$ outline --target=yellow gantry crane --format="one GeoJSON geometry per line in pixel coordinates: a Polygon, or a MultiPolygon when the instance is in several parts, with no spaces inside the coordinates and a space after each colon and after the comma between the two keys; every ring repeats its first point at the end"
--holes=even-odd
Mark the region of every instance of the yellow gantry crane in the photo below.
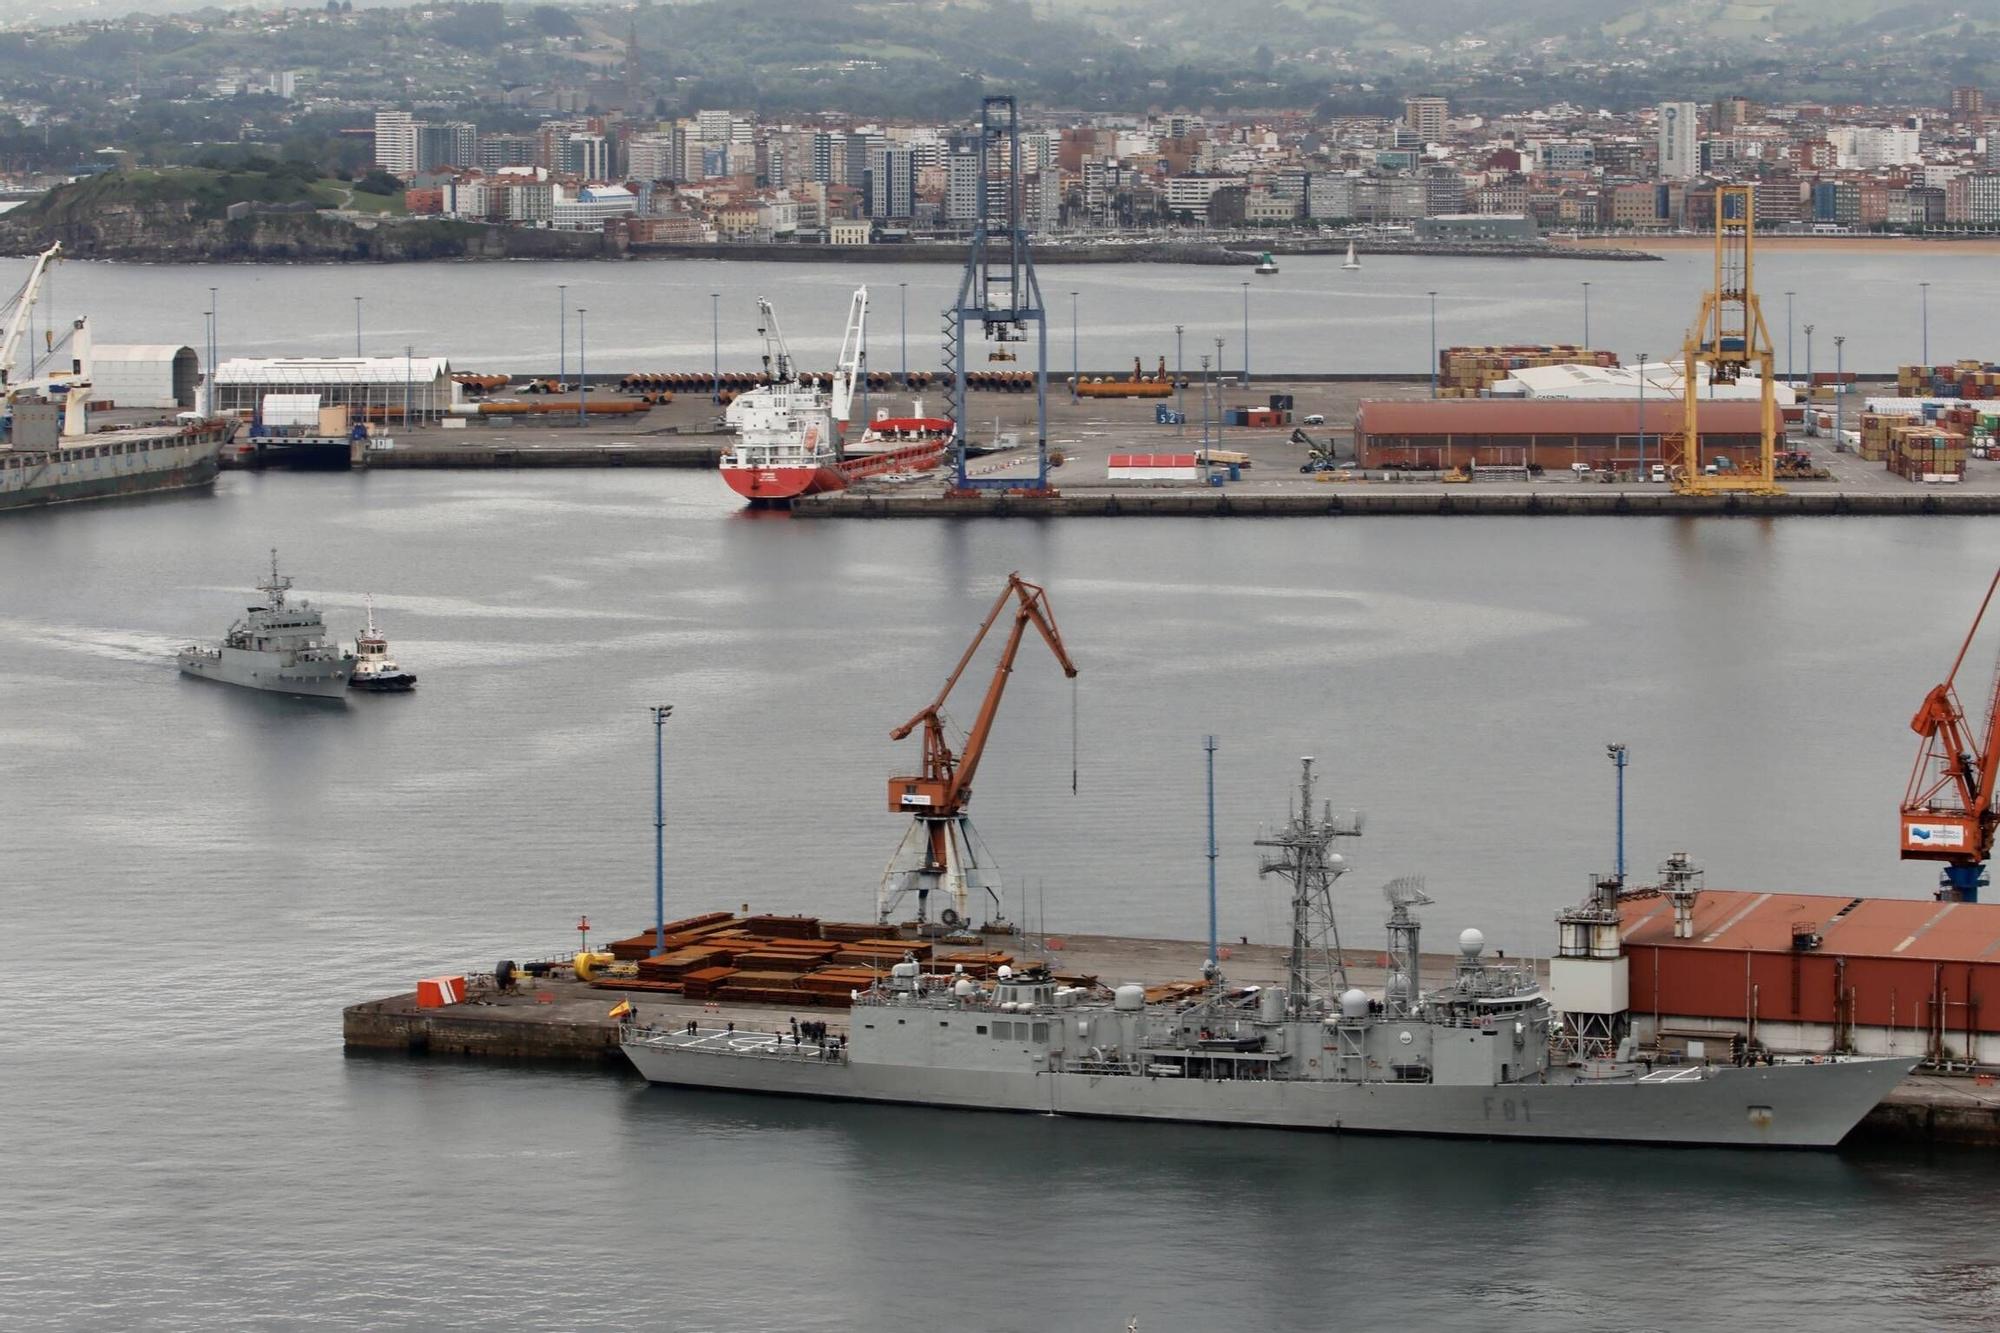
{"type": "Polygon", "coordinates": [[[1664,454],[1675,489],[1684,494],[1742,493],[1781,494],[1774,477],[1778,420],[1774,392],[1774,354],[1753,283],[1755,197],[1752,185],[1720,185],[1715,190],[1715,270],[1712,288],[1704,295],[1700,317],[1685,339],[1683,356],[1684,414],[1681,431],[1664,438],[1664,454]],[[1724,467],[1706,473],[1700,451],[1699,410],[1703,388],[1714,384],[1735,384],[1748,369],[1758,377],[1760,388],[1760,449],[1755,465],[1724,467]]]}

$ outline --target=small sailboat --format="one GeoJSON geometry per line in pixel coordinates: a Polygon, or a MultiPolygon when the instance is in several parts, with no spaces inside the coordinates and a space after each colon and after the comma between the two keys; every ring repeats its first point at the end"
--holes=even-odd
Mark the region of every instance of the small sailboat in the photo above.
{"type": "Polygon", "coordinates": [[[1341,267],[1345,270],[1359,270],[1361,266],[1358,261],[1355,242],[1350,238],[1345,261],[1341,267]]]}
{"type": "Polygon", "coordinates": [[[1280,271],[1271,252],[1263,252],[1254,270],[1258,275],[1275,275],[1280,271]]]}

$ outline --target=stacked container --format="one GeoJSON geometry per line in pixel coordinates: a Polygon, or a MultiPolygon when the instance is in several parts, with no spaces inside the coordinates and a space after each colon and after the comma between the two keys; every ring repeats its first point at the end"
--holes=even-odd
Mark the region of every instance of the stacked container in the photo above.
{"type": "Polygon", "coordinates": [[[1860,415],[1858,454],[1866,461],[1882,461],[1888,458],[1893,431],[1905,427],[1911,418],[1905,416],[1866,412],[1860,415]]]}
{"type": "Polygon", "coordinates": [[[1956,481],[1962,479],[1966,471],[1967,445],[1965,436],[1931,426],[1899,426],[1892,430],[1886,464],[1889,470],[1910,481],[1956,481]]]}
{"type": "Polygon", "coordinates": [[[1616,352],[1589,349],[1573,344],[1546,344],[1542,345],[1500,345],[1447,347],[1439,352],[1439,396],[1443,398],[1477,397],[1496,383],[1525,368],[1572,364],[1614,367],[1620,364],[1616,352]]]}
{"type": "Polygon", "coordinates": [[[1904,397],[2000,399],[2000,364],[1967,359],[1952,364],[1928,366],[1908,365],[1898,368],[1898,395],[1904,397]]]}

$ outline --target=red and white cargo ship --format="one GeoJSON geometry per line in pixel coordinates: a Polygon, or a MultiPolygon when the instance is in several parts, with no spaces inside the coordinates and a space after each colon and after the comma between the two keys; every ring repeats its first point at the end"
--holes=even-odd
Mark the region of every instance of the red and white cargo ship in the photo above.
{"type": "Polygon", "coordinates": [[[842,439],[860,366],[868,293],[864,286],[854,292],[837,367],[829,390],[799,379],[770,302],[759,299],[768,344],[775,344],[765,357],[774,382],[736,397],[726,409],[725,420],[738,436],[736,446],[723,454],[719,470],[732,490],[755,504],[781,504],[802,496],[844,489],[860,478],[936,466],[951,431],[950,421],[919,416],[908,418],[883,418],[864,433],[862,443],[883,447],[849,455],[842,439]]]}

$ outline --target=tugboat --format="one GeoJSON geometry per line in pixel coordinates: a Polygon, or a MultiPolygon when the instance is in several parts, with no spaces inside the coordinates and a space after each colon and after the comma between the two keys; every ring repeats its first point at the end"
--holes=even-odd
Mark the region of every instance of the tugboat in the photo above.
{"type": "Polygon", "coordinates": [[[372,692],[407,692],[413,690],[417,682],[417,676],[403,670],[389,653],[387,640],[379,631],[373,621],[372,596],[367,599],[367,621],[365,629],[355,640],[354,667],[348,686],[353,689],[372,692]]]}
{"type": "Polygon", "coordinates": [[[1263,252],[1258,263],[1255,267],[1254,272],[1259,275],[1275,275],[1280,271],[1271,252],[1263,252]]]}
{"type": "Polygon", "coordinates": [[[249,688],[290,694],[343,699],[356,660],[328,642],[321,612],[305,599],[290,604],[287,596],[293,585],[291,577],[279,575],[275,548],[268,582],[256,586],[266,597],[263,605],[249,607],[219,646],[189,645],[176,655],[181,673],[249,688]]]}

